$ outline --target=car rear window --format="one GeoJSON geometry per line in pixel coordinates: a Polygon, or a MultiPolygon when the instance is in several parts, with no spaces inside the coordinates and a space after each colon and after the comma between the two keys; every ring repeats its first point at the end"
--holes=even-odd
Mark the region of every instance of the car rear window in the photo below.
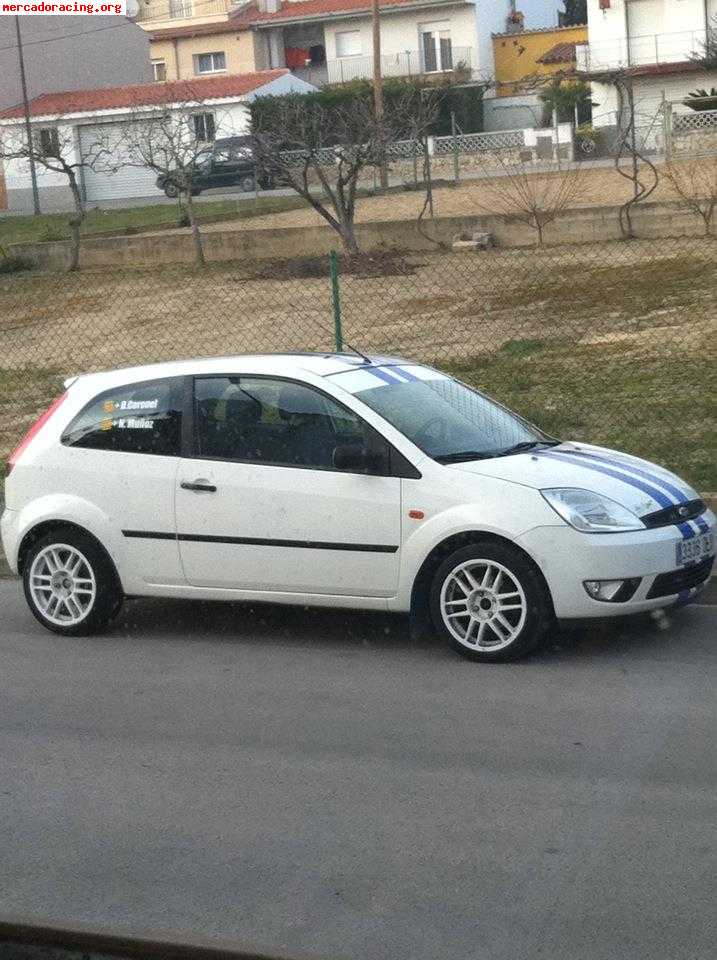
{"type": "Polygon", "coordinates": [[[181,378],[166,379],[134,383],[103,392],[93,399],[69,425],[62,438],[64,445],[110,451],[175,456],[180,454],[182,382],[181,378]]]}

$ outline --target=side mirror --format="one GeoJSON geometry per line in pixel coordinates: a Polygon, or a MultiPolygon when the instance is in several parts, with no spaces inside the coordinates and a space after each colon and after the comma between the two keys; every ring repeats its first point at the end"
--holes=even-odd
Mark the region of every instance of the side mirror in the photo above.
{"type": "Polygon", "coordinates": [[[386,466],[386,458],[385,453],[379,450],[370,450],[365,445],[358,443],[339,444],[334,450],[333,457],[333,463],[336,469],[357,472],[378,473],[384,470],[386,466]]]}

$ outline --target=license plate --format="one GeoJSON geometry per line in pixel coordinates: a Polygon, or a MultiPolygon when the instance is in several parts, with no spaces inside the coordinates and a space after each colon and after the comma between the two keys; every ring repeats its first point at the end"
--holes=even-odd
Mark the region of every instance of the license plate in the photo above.
{"type": "Polygon", "coordinates": [[[712,554],[714,551],[714,541],[713,534],[711,531],[694,537],[688,540],[684,540],[677,543],[676,548],[676,561],[677,565],[684,565],[701,561],[712,554]]]}

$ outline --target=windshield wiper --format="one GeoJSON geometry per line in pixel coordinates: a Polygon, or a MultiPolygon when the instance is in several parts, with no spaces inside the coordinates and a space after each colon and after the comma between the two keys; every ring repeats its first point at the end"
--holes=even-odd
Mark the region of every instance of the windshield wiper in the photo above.
{"type": "Polygon", "coordinates": [[[459,452],[433,456],[438,463],[445,464],[461,462],[465,461],[491,458],[495,456],[495,452],[478,451],[463,451],[459,452]]]}
{"type": "Polygon", "coordinates": [[[553,440],[534,440],[530,441],[523,441],[503,450],[497,452],[494,456],[505,456],[517,453],[524,452],[535,449],[538,447],[553,447],[558,445],[563,441],[553,440]]]}

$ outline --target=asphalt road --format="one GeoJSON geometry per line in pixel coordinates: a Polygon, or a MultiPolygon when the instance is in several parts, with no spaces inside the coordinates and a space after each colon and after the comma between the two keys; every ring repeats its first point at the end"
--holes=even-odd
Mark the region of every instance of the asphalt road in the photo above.
{"type": "Polygon", "coordinates": [[[717,659],[717,608],[692,607],[678,613],[664,632],[642,620],[607,629],[593,626],[555,637],[544,654],[513,665],[476,665],[463,661],[434,641],[409,641],[405,620],[384,616],[177,603],[133,603],[111,634],[99,639],[60,639],[42,631],[25,611],[16,581],[0,581],[0,914],[34,915],[45,920],[97,924],[118,931],[175,930],[240,939],[264,948],[370,960],[537,960],[712,960],[717,939],[714,910],[716,783],[714,666],[717,659]]]}

